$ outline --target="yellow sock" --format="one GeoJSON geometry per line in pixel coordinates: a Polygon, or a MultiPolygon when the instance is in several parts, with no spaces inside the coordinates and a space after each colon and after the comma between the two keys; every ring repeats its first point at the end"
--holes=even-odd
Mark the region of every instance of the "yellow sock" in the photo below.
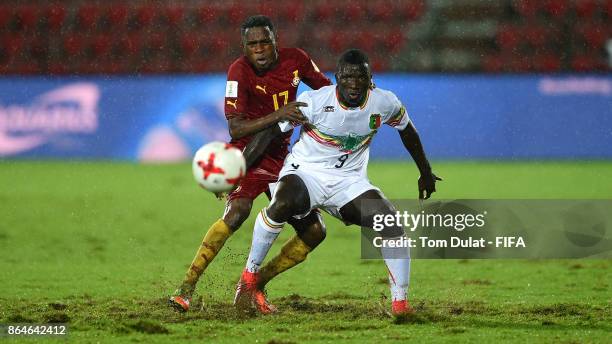
{"type": "Polygon", "coordinates": [[[263,288],[269,281],[277,275],[287,270],[304,261],[309,253],[312,249],[296,235],[295,235],[287,241],[282,248],[280,253],[272,259],[264,266],[260,270],[259,286],[263,288]]]}
{"type": "Polygon", "coordinates": [[[218,219],[208,230],[185,276],[179,292],[181,294],[191,294],[195,288],[197,282],[204,271],[223,246],[226,240],[232,235],[232,231],[222,219],[218,219]]]}

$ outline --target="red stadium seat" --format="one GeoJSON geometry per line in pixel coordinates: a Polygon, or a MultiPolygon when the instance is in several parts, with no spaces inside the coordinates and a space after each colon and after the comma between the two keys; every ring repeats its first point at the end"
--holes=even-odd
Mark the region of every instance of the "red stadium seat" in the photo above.
{"type": "Polygon", "coordinates": [[[256,9],[256,11],[252,13],[256,13],[267,16],[273,19],[276,23],[277,19],[281,19],[282,17],[279,18],[278,13],[279,15],[280,10],[278,5],[276,2],[268,1],[261,1],[257,4],[256,9]]]}
{"type": "Polygon", "coordinates": [[[523,27],[520,32],[525,41],[534,47],[539,47],[544,45],[555,36],[554,33],[553,28],[549,25],[546,26],[538,24],[531,24],[523,27]]]}
{"type": "Polygon", "coordinates": [[[521,34],[520,29],[513,25],[501,25],[498,29],[496,36],[496,42],[499,47],[502,51],[507,50],[512,50],[516,48],[521,42],[521,34]]]}
{"type": "Polygon", "coordinates": [[[97,58],[108,55],[111,51],[113,38],[108,34],[99,34],[93,38],[91,42],[91,49],[93,56],[97,58]]]}
{"type": "Polygon", "coordinates": [[[147,46],[150,52],[155,54],[163,52],[168,50],[168,38],[164,31],[158,31],[152,33],[148,35],[147,46]]]}
{"type": "Polygon", "coordinates": [[[53,75],[63,75],[68,74],[69,70],[69,67],[67,66],[65,61],[52,61],[48,63],[47,72],[48,74],[53,75]]]}
{"type": "Polygon", "coordinates": [[[501,55],[488,55],[483,58],[481,62],[482,68],[485,72],[494,73],[498,73],[503,71],[505,66],[505,62],[501,55]]]}
{"type": "Polygon", "coordinates": [[[45,13],[47,28],[52,31],[59,31],[62,27],[64,25],[64,21],[66,17],[66,8],[61,4],[53,4],[46,8],[45,13]]]}
{"type": "Polygon", "coordinates": [[[36,29],[40,19],[39,14],[38,7],[31,5],[25,5],[19,6],[16,10],[16,16],[17,26],[22,30],[31,30],[36,29]]]}
{"type": "Polygon", "coordinates": [[[606,66],[605,61],[599,54],[580,54],[573,57],[571,61],[571,66],[572,70],[580,72],[587,72],[601,70],[606,70],[606,66]]]}
{"type": "Polygon", "coordinates": [[[544,8],[546,12],[555,18],[560,18],[565,16],[569,9],[569,4],[567,0],[546,0],[544,4],[544,8]]]}
{"type": "Polygon", "coordinates": [[[16,63],[11,69],[14,73],[14,74],[25,75],[32,75],[39,74],[43,71],[42,70],[39,64],[34,62],[35,61],[25,61],[21,60],[17,62],[16,63]]]}
{"type": "Polygon", "coordinates": [[[395,14],[393,5],[390,1],[386,0],[377,0],[368,2],[368,10],[369,14],[373,19],[377,21],[384,22],[391,20],[395,14]]]}
{"type": "Polygon", "coordinates": [[[513,7],[518,14],[524,17],[528,18],[532,18],[536,16],[541,8],[541,0],[514,0],[512,3],[513,7]]]}
{"type": "Polygon", "coordinates": [[[169,6],[164,9],[164,15],[165,21],[168,25],[173,27],[177,27],[181,25],[183,21],[185,12],[184,8],[180,6],[169,6]]]}
{"type": "Polygon", "coordinates": [[[129,11],[128,7],[120,3],[114,3],[107,8],[106,16],[110,30],[114,30],[121,31],[126,29],[128,25],[129,11]]]}
{"type": "Polygon", "coordinates": [[[230,35],[224,32],[220,32],[205,40],[205,43],[207,43],[207,47],[208,53],[213,52],[216,54],[221,54],[230,48],[230,35]]]}
{"type": "Polygon", "coordinates": [[[199,24],[204,26],[212,24],[217,22],[220,14],[220,9],[218,5],[212,4],[208,4],[200,7],[196,10],[196,20],[199,24]]]}
{"type": "Polygon", "coordinates": [[[156,18],[156,7],[149,5],[144,5],[139,7],[135,11],[135,21],[138,29],[143,29],[152,25],[156,18]]]}
{"type": "Polygon", "coordinates": [[[129,69],[125,61],[111,58],[112,59],[104,59],[99,62],[97,62],[96,73],[99,74],[111,75],[129,72],[129,69]]]}
{"type": "Polygon", "coordinates": [[[175,65],[175,69],[179,72],[192,74],[197,73],[203,73],[211,71],[209,65],[209,60],[198,57],[193,57],[191,58],[187,58],[179,60],[175,65]]]}
{"type": "Polygon", "coordinates": [[[0,5],[0,29],[6,28],[12,19],[12,10],[10,6],[6,5],[0,5]]]}
{"type": "Polygon", "coordinates": [[[604,4],[603,5],[603,10],[606,15],[608,18],[608,20],[612,19],[612,0],[606,0],[604,4]]]}
{"type": "Polygon", "coordinates": [[[579,18],[588,19],[594,17],[595,14],[598,8],[598,4],[596,0],[576,0],[575,5],[575,10],[576,14],[579,18]]]}
{"type": "Polygon", "coordinates": [[[332,34],[328,36],[327,45],[330,50],[335,54],[338,54],[349,48],[350,41],[349,43],[350,34],[347,33],[341,30],[337,30],[332,34]]]}
{"type": "Polygon", "coordinates": [[[607,31],[609,27],[604,24],[585,24],[577,27],[576,30],[586,43],[588,48],[594,49],[598,49],[603,47],[609,36],[607,31]]]}
{"type": "Polygon", "coordinates": [[[158,56],[144,62],[140,65],[139,72],[144,73],[150,74],[154,73],[155,74],[161,74],[168,73],[172,70],[172,65],[170,61],[164,56],[158,56]]]}
{"type": "Polygon", "coordinates": [[[319,22],[328,22],[332,20],[335,15],[336,10],[335,6],[332,2],[326,1],[322,1],[317,3],[314,12],[315,20],[319,22]]]}
{"type": "Polygon", "coordinates": [[[131,33],[126,35],[122,35],[116,43],[114,50],[116,55],[121,56],[136,56],[141,51],[142,47],[142,41],[141,34],[137,33],[131,33]]]}
{"type": "Polygon", "coordinates": [[[238,26],[245,20],[247,16],[254,12],[255,8],[251,3],[247,2],[237,2],[232,5],[227,9],[226,14],[226,18],[230,25],[234,26],[238,26]]]}
{"type": "Polygon", "coordinates": [[[12,56],[18,55],[19,52],[23,49],[24,45],[24,41],[23,36],[15,34],[3,36],[1,40],[3,49],[7,55],[12,56]]]}
{"type": "Polygon", "coordinates": [[[78,25],[80,29],[85,30],[92,30],[96,28],[101,15],[101,11],[97,6],[89,5],[83,5],[77,10],[77,14],[76,16],[78,25]]]}
{"type": "Polygon", "coordinates": [[[295,23],[307,17],[307,13],[305,11],[303,3],[298,1],[293,2],[287,2],[279,4],[279,9],[280,17],[288,22],[295,23]]]}
{"type": "Polygon", "coordinates": [[[281,47],[298,47],[299,45],[299,40],[301,35],[299,31],[293,30],[284,30],[278,34],[279,38],[279,43],[281,47]]]}
{"type": "Polygon", "coordinates": [[[390,59],[388,55],[382,54],[376,54],[369,57],[372,70],[372,71],[376,73],[385,71],[389,69],[390,65],[390,59]]]}
{"type": "Polygon", "coordinates": [[[197,32],[187,32],[182,34],[179,38],[179,48],[182,56],[190,56],[195,54],[200,48],[200,43],[199,36],[197,32]]]}
{"type": "Polygon", "coordinates": [[[534,62],[533,56],[515,51],[509,51],[501,53],[500,57],[504,63],[504,71],[512,73],[523,73],[528,72],[533,70],[533,66],[534,62]]]}
{"type": "Polygon", "coordinates": [[[350,31],[355,33],[352,36],[353,40],[350,42],[350,46],[358,48],[362,50],[368,54],[374,53],[379,46],[382,41],[377,38],[372,29],[368,27],[362,28],[354,28],[350,31]]]}
{"type": "Polygon", "coordinates": [[[533,66],[535,71],[542,72],[558,72],[561,68],[561,61],[559,56],[551,53],[544,53],[542,54],[536,54],[533,58],[533,66]]]}
{"type": "Polygon", "coordinates": [[[84,53],[85,43],[84,37],[80,34],[71,34],[63,38],[63,48],[66,56],[73,56],[84,53]]]}
{"type": "Polygon", "coordinates": [[[402,49],[405,42],[404,32],[399,28],[393,28],[385,32],[383,44],[388,51],[392,53],[397,53],[402,49]]]}
{"type": "Polygon", "coordinates": [[[47,60],[49,53],[49,41],[41,37],[35,37],[30,40],[29,44],[29,52],[31,57],[37,60],[47,60]]]}
{"type": "Polygon", "coordinates": [[[344,19],[348,21],[354,22],[355,21],[360,22],[364,20],[367,14],[366,2],[355,1],[351,1],[344,7],[339,7],[344,13],[344,19]]]}
{"type": "Polygon", "coordinates": [[[400,15],[403,20],[413,21],[418,19],[422,16],[425,11],[426,6],[424,0],[412,0],[400,2],[397,9],[400,15]]]}

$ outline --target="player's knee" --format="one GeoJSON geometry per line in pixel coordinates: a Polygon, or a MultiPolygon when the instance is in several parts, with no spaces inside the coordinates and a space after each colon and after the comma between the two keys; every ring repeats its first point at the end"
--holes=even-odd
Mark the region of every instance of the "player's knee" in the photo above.
{"type": "Polygon", "coordinates": [[[275,198],[272,202],[267,209],[267,213],[269,217],[273,220],[277,222],[287,222],[291,216],[296,215],[295,202],[293,199],[287,198],[275,198]]]}
{"type": "Polygon", "coordinates": [[[223,219],[224,221],[232,231],[237,231],[250,215],[252,204],[251,202],[234,202],[230,207],[223,219]]]}

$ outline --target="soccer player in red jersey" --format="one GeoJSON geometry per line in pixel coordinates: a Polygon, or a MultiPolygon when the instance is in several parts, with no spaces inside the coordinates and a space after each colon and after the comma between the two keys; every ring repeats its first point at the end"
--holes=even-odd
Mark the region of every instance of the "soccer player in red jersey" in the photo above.
{"type": "MultiPolygon", "coordinates": [[[[242,43],[244,55],[231,64],[228,72],[225,99],[225,111],[231,138],[230,144],[243,150],[256,133],[282,121],[301,123],[305,120],[298,107],[306,104],[295,102],[298,85],[302,81],[315,90],[331,84],[330,80],[323,74],[305,52],[296,48],[277,48],[275,30],[268,16],[250,16],[241,26],[242,43]]],[[[242,224],[249,216],[253,200],[262,192],[269,196],[269,184],[277,181],[279,172],[287,155],[291,131],[273,141],[262,157],[253,161],[259,154],[244,152],[247,163],[247,172],[237,188],[228,195],[224,215],[209,228],[181,284],[169,301],[171,306],[182,312],[187,311],[198,279],[223,246],[225,242],[242,224]]],[[[262,289],[271,278],[303,261],[308,253],[325,238],[325,229],[318,212],[300,220],[293,219],[289,222],[295,229],[297,234],[286,243],[277,257],[273,259],[256,274],[243,273],[240,284],[252,294],[251,298],[260,312],[269,313],[275,309],[266,300],[262,289]]]]}

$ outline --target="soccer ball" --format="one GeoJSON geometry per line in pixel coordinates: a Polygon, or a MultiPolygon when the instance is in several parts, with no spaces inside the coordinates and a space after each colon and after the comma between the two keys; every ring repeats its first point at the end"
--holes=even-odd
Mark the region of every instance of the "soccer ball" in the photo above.
{"type": "Polygon", "coordinates": [[[193,158],[192,167],[194,177],[196,182],[203,188],[214,193],[230,191],[237,185],[246,172],[246,163],[241,151],[231,145],[221,142],[211,142],[198,149],[193,158]]]}

